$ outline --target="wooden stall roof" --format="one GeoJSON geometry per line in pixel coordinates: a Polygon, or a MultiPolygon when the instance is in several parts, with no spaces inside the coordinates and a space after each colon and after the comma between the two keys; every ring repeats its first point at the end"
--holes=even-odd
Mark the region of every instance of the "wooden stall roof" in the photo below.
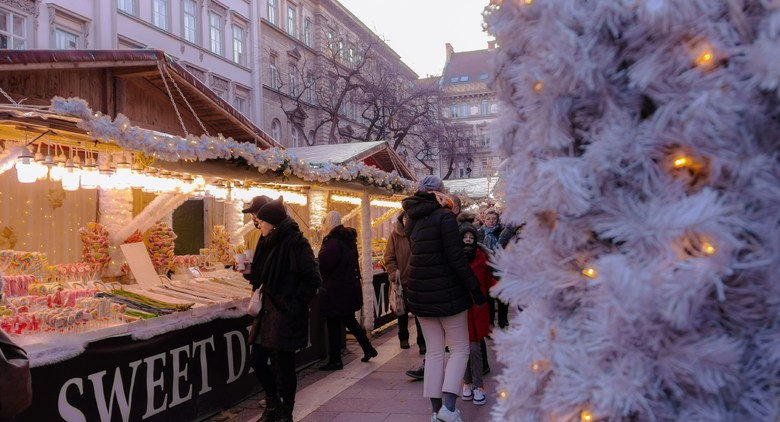
{"type": "MultiPolygon", "coordinates": [[[[110,71],[109,76],[129,80],[138,79],[157,88],[169,98],[167,92],[171,92],[179,112],[190,119],[200,119],[205,126],[215,131],[209,135],[221,134],[242,142],[252,142],[262,148],[279,147],[278,143],[222,98],[163,51],[150,49],[137,50],[4,50],[0,56],[0,74],[17,75],[26,71],[52,71],[51,78],[57,78],[57,70],[104,69],[110,71]],[[189,106],[178,92],[178,88],[183,93],[189,106]],[[163,80],[163,74],[171,76],[163,80]],[[195,115],[189,111],[191,105],[195,115]]],[[[17,102],[33,93],[14,91],[15,86],[4,86],[5,91],[17,102]]],[[[124,110],[108,110],[102,112],[113,115],[124,110]]],[[[56,94],[65,97],[75,95],[64,92],[56,94]]],[[[34,99],[23,104],[36,104],[34,99]]],[[[152,127],[145,127],[149,129],[159,129],[152,127]]],[[[0,101],[8,101],[1,97],[0,101]]],[[[171,113],[175,112],[171,105],[171,113]]],[[[128,116],[134,122],[133,116],[128,116]]]]}
{"type": "Polygon", "coordinates": [[[355,161],[363,162],[368,165],[372,165],[386,172],[397,171],[400,176],[406,179],[415,180],[414,175],[397,154],[385,141],[375,141],[371,142],[358,142],[339,144],[327,144],[293,148],[286,149],[287,153],[312,164],[323,163],[344,164],[355,161]]]}

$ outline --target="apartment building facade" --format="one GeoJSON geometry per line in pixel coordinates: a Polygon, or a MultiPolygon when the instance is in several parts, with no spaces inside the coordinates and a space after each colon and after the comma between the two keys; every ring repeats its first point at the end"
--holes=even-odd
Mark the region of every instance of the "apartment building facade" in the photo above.
{"type": "MultiPolygon", "coordinates": [[[[488,42],[488,49],[462,52],[455,52],[451,44],[446,43],[446,61],[440,81],[441,95],[439,100],[441,117],[453,123],[465,125],[470,128],[474,139],[473,143],[459,145],[454,152],[454,170],[449,178],[454,179],[493,176],[497,172],[500,159],[491,146],[490,125],[498,116],[498,102],[497,95],[488,85],[492,71],[492,58],[495,51],[495,42],[488,42]]],[[[440,168],[443,176],[447,171],[450,157],[446,154],[442,154],[440,168]]]]}
{"type": "MultiPolygon", "coordinates": [[[[303,146],[301,133],[290,124],[290,119],[305,115],[316,118],[316,107],[305,107],[296,114],[286,113],[280,103],[281,96],[297,94],[308,88],[307,75],[296,71],[305,60],[312,64],[306,67],[311,73],[321,69],[317,58],[335,48],[343,49],[345,56],[350,58],[360,40],[371,39],[375,41],[383,58],[403,68],[411,82],[418,76],[400,61],[400,57],[337,1],[330,0],[0,0],[0,48],[23,49],[128,49],[151,48],[165,51],[216,93],[284,146],[303,146]]],[[[350,110],[344,110],[348,119],[350,110]]],[[[318,138],[315,143],[325,142],[318,138]]]]}

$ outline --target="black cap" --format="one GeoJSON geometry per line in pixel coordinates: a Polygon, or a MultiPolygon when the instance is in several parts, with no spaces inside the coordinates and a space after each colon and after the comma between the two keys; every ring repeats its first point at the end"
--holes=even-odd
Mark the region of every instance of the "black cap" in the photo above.
{"type": "Polygon", "coordinates": [[[271,201],[264,205],[262,207],[257,213],[257,218],[270,224],[276,226],[280,224],[287,216],[282,197],[279,197],[278,199],[271,201]]]}
{"type": "Polygon", "coordinates": [[[242,213],[248,213],[255,214],[259,211],[261,207],[272,200],[269,197],[264,195],[260,195],[262,196],[257,196],[253,198],[249,207],[242,210],[242,213]]]}

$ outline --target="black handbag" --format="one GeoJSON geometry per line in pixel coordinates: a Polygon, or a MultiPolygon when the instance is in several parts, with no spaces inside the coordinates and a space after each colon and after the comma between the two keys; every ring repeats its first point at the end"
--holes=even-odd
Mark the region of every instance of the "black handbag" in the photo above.
{"type": "Polygon", "coordinates": [[[4,331],[0,328],[0,417],[10,417],[19,414],[30,406],[32,401],[32,391],[30,367],[26,352],[20,347],[13,343],[4,331]]]}

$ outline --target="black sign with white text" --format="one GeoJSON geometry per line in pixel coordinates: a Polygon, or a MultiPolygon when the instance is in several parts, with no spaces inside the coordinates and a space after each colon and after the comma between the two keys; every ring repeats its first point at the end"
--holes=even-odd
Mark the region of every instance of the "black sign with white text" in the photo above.
{"type": "Polygon", "coordinates": [[[249,364],[249,350],[246,340],[250,317],[232,319],[220,319],[156,336],[148,340],[136,341],[127,336],[113,337],[90,343],[82,354],[62,362],[31,369],[34,399],[31,408],[15,419],[19,421],[67,421],[71,422],[102,421],[191,421],[201,419],[230,406],[261,389],[249,364]]]}

